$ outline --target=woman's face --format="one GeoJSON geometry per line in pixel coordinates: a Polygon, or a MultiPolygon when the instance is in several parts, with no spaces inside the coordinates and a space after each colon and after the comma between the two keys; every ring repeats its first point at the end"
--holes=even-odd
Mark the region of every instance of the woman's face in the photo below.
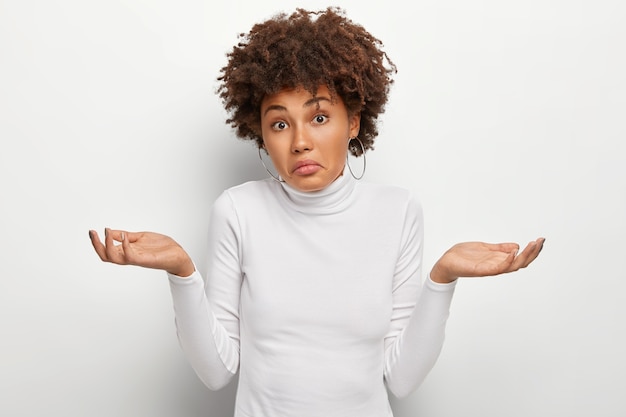
{"type": "Polygon", "coordinates": [[[261,103],[261,125],[264,145],[280,177],[291,186],[301,191],[316,191],[324,189],[342,174],[346,161],[349,139],[358,135],[360,119],[359,115],[349,115],[346,106],[338,96],[333,102],[327,86],[320,86],[315,97],[303,88],[281,90],[275,94],[266,96],[261,103]]]}

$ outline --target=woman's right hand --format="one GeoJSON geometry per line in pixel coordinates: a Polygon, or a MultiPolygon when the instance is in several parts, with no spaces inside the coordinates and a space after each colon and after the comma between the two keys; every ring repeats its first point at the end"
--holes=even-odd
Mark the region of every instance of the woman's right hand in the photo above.
{"type": "Polygon", "coordinates": [[[192,260],[182,247],[170,237],[161,234],[150,232],[131,232],[120,230],[113,230],[106,228],[104,244],[100,239],[96,231],[90,229],[89,234],[93,247],[102,261],[122,265],[131,265],[164,270],[171,274],[183,277],[191,275],[195,270],[192,260]]]}

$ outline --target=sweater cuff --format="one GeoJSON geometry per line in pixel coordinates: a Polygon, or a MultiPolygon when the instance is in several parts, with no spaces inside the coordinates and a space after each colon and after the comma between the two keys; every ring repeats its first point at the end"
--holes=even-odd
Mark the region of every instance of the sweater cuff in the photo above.
{"type": "Polygon", "coordinates": [[[458,279],[455,280],[449,283],[439,283],[432,280],[429,273],[427,281],[426,282],[426,286],[434,291],[445,292],[453,291],[457,285],[458,279]]]}
{"type": "Polygon", "coordinates": [[[166,273],[171,284],[176,285],[190,285],[198,280],[202,280],[201,274],[198,271],[196,267],[194,271],[191,275],[186,277],[182,277],[174,274],[166,273]]]}

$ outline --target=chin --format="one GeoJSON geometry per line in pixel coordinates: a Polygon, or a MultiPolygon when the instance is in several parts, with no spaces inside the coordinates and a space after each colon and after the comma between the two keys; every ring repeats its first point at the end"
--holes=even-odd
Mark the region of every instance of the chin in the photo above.
{"type": "Polygon", "coordinates": [[[318,179],[312,178],[301,178],[301,179],[286,181],[289,185],[298,190],[304,192],[313,192],[322,190],[332,183],[332,181],[326,181],[318,179]]]}

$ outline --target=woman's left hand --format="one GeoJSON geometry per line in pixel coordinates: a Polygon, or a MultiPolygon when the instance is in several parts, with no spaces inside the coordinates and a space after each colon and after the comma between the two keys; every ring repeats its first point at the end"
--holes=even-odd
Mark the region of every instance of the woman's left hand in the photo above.
{"type": "Polygon", "coordinates": [[[449,283],[460,277],[477,277],[492,276],[516,271],[527,266],[537,258],[543,246],[545,239],[541,238],[529,243],[520,254],[518,243],[505,243],[493,244],[481,242],[465,242],[454,245],[436,262],[431,272],[431,279],[436,282],[443,283],[449,283]]]}

